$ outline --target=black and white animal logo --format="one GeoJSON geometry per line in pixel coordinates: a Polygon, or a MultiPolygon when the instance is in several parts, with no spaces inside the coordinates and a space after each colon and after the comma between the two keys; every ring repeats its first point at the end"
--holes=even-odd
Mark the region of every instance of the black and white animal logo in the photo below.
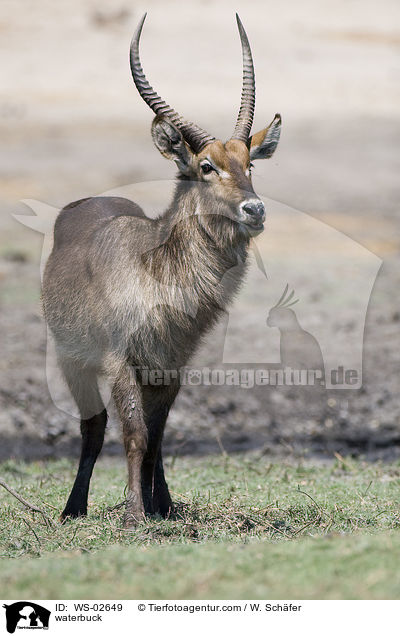
{"type": "Polygon", "coordinates": [[[31,601],[20,601],[9,605],[5,604],[3,606],[6,611],[6,627],[8,633],[13,634],[17,628],[20,629],[48,629],[50,616],[51,612],[45,608],[31,601]]]}

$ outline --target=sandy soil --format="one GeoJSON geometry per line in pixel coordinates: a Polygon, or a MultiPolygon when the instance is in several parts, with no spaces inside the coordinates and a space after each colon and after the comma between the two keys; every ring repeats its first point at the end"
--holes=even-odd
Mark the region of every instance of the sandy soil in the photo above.
{"type": "MultiPolygon", "coordinates": [[[[317,2],[313,0],[264,3],[194,1],[185,4],[152,0],[145,5],[97,0],[59,2],[23,0],[24,10],[16,10],[15,2],[4,0],[0,10],[0,51],[3,73],[0,95],[0,324],[2,348],[0,363],[0,460],[12,456],[29,459],[79,453],[78,422],[55,407],[51,399],[45,374],[46,332],[40,309],[40,262],[43,237],[13,220],[11,214],[30,214],[22,199],[37,199],[58,208],[73,200],[145,181],[171,179],[175,169],[154,150],[149,131],[152,115],[137,95],[129,74],[128,53],[130,39],[138,19],[146,9],[149,15],[143,33],[142,56],[146,73],[162,95],[184,114],[224,140],[232,133],[240,96],[241,60],[233,12],[238,9],[252,43],[257,77],[257,103],[254,131],[264,126],[278,110],[284,119],[280,147],[272,160],[256,163],[254,188],[270,200],[271,225],[259,242],[260,253],[272,272],[278,256],[295,269],[302,263],[302,275],[296,279],[296,292],[300,294],[299,313],[311,332],[325,321],[343,353],[360,327],[351,312],[359,299],[356,292],[331,295],[336,304],[317,303],[313,250],[296,227],[283,225],[279,202],[308,215],[309,220],[334,228],[383,260],[370,297],[364,332],[363,386],[356,390],[305,390],[292,387],[278,388],[185,387],[180,394],[169,421],[164,445],[169,453],[205,453],[259,448],[268,455],[331,457],[334,452],[386,459],[400,455],[399,399],[398,395],[400,315],[397,292],[399,280],[400,103],[399,82],[399,4],[391,0],[317,2]],[[275,241],[271,227],[280,228],[275,241]]],[[[237,301],[239,353],[245,354],[253,334],[263,300],[257,300],[256,279],[251,278],[237,301]]],[[[341,258],[329,247],[321,284],[325,293],[353,274],[343,270],[341,258]]],[[[192,365],[219,366],[223,325],[207,338],[192,365]]],[[[106,452],[121,453],[118,425],[112,416],[107,436],[106,452]]],[[[275,283],[272,276],[270,298],[275,297],[275,283]]]]}

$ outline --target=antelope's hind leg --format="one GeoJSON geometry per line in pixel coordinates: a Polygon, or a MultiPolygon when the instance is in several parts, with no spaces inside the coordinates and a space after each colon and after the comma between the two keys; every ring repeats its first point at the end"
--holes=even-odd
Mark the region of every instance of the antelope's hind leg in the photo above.
{"type": "Polygon", "coordinates": [[[96,460],[102,448],[107,420],[107,413],[99,393],[96,374],[87,370],[81,370],[64,364],[62,367],[69,387],[81,414],[81,427],[82,442],[81,453],[78,470],[73,487],[64,510],[61,515],[61,521],[68,517],[75,518],[87,514],[88,491],[91,477],[96,460]]]}
{"type": "Polygon", "coordinates": [[[164,474],[162,455],[161,447],[160,447],[157,458],[155,467],[154,478],[153,503],[154,511],[163,517],[168,518],[174,515],[174,508],[166,480],[164,474]]]}
{"type": "Polygon", "coordinates": [[[167,519],[173,512],[173,505],[164,474],[162,455],[162,441],[165,425],[169,411],[179,390],[179,386],[177,382],[174,386],[162,387],[143,387],[143,404],[146,426],[148,433],[148,444],[142,467],[142,488],[145,511],[151,514],[157,513],[167,519]]]}

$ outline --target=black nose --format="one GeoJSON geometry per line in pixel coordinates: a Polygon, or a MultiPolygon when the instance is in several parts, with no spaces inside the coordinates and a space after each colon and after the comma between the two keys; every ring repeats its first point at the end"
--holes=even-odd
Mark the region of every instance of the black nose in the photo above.
{"type": "Polygon", "coordinates": [[[265,209],[264,205],[262,201],[258,199],[254,199],[249,201],[243,202],[241,206],[242,210],[246,215],[251,223],[258,224],[262,223],[265,219],[265,209]]]}

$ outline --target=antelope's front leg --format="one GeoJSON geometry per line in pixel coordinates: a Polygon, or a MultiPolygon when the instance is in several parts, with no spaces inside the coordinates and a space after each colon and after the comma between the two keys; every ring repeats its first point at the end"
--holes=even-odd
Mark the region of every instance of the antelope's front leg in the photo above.
{"type": "Polygon", "coordinates": [[[128,490],[124,523],[125,528],[133,527],[144,520],[145,514],[142,495],[141,477],[143,458],[147,449],[147,430],[143,415],[141,389],[134,381],[133,376],[128,367],[119,374],[113,390],[113,395],[119,414],[122,423],[124,444],[128,469],[128,490]]]}

